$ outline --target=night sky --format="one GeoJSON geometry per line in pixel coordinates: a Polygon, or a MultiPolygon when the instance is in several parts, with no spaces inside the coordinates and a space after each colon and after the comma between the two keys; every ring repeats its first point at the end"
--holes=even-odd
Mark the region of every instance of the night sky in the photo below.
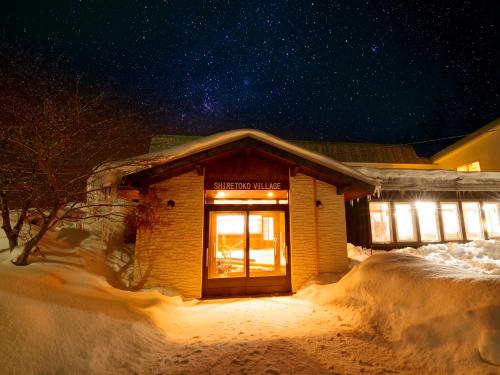
{"type": "MultiPolygon", "coordinates": [[[[258,128],[286,138],[374,142],[409,142],[465,134],[500,116],[500,1],[311,1],[307,2],[287,1],[127,1],[13,1],[1,11],[2,38],[24,50],[42,51],[55,57],[63,55],[69,57],[72,71],[84,72],[86,80],[147,107],[162,109],[151,118],[157,132],[187,134],[207,134],[222,130],[244,127],[258,128]]],[[[433,144],[423,152],[435,151],[441,144],[433,144]]]]}

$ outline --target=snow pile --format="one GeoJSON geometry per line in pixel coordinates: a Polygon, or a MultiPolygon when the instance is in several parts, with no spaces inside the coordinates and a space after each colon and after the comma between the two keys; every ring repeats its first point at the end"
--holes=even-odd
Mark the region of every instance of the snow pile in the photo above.
{"type": "Polygon", "coordinates": [[[371,250],[358,246],[356,246],[348,242],[347,247],[348,257],[353,260],[360,262],[364,260],[370,256],[371,254],[371,250]]]}
{"type": "Polygon", "coordinates": [[[403,352],[419,356],[421,360],[434,366],[434,372],[463,373],[478,373],[485,370],[493,370],[491,364],[500,366],[500,276],[481,275],[456,268],[437,265],[425,259],[391,252],[391,253],[373,255],[355,267],[339,283],[327,285],[312,285],[300,291],[296,296],[324,305],[333,304],[340,308],[347,307],[358,313],[358,326],[368,325],[374,327],[390,340],[399,346],[403,352]]]}
{"type": "Polygon", "coordinates": [[[393,250],[393,252],[419,256],[438,264],[450,266],[455,266],[463,269],[485,274],[500,275],[500,241],[490,240],[478,240],[467,243],[455,243],[433,244],[422,246],[416,249],[411,247],[393,250]]]}
{"type": "Polygon", "coordinates": [[[500,191],[500,172],[462,172],[446,170],[425,170],[403,169],[383,169],[364,167],[354,167],[357,171],[379,183],[383,190],[420,190],[418,191],[431,190],[461,190],[466,191],[477,190],[500,191]]]}
{"type": "Polygon", "coordinates": [[[104,279],[73,266],[66,265],[61,263],[33,264],[27,267],[16,267],[6,262],[0,264],[0,317],[1,325],[0,344],[2,348],[1,365],[3,373],[61,373],[68,374],[91,373],[141,373],[143,364],[158,350],[165,350],[165,325],[169,322],[161,317],[174,301],[156,292],[126,292],[111,287],[104,279]],[[127,353],[136,353],[131,360],[121,356],[127,353]]]}

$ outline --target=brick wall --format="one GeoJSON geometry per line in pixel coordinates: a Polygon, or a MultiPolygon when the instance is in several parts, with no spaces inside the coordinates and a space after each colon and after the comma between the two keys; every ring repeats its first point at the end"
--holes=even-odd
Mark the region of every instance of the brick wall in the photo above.
{"type": "Polygon", "coordinates": [[[347,267],[347,245],[346,228],[344,198],[343,195],[337,195],[336,187],[321,181],[316,181],[316,198],[322,202],[322,208],[316,209],[316,218],[317,224],[316,228],[318,241],[317,240],[319,259],[319,269],[320,273],[327,272],[343,272],[347,267]]]}
{"type": "Polygon", "coordinates": [[[290,194],[289,198],[290,212],[291,267],[292,273],[292,291],[296,291],[310,278],[322,272],[340,272],[345,270],[347,265],[346,233],[344,203],[343,195],[337,195],[335,186],[319,181],[303,174],[298,174],[294,177],[290,177],[290,194]],[[323,203],[321,208],[316,208],[316,199],[323,203]]]}
{"type": "Polygon", "coordinates": [[[289,199],[290,221],[291,270],[292,280],[292,292],[298,290],[303,283],[312,276],[318,274],[318,263],[316,247],[315,210],[314,187],[314,179],[308,176],[302,174],[298,174],[294,177],[290,177],[289,199]]]}
{"type": "Polygon", "coordinates": [[[134,269],[134,279],[135,283],[144,287],[162,287],[173,288],[186,297],[201,297],[202,284],[202,260],[203,238],[204,204],[204,193],[203,176],[199,176],[193,171],[161,182],[151,186],[156,192],[160,206],[151,229],[143,229],[139,228],[137,232],[134,269]],[[167,200],[175,200],[175,205],[174,209],[167,209],[166,204],[167,200]]]}

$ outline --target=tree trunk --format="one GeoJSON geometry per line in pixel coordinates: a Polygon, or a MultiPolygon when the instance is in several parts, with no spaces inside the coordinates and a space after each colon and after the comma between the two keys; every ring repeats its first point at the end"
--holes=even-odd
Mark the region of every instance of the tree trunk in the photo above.
{"type": "Polygon", "coordinates": [[[13,249],[18,246],[18,238],[19,236],[15,234],[11,234],[13,235],[7,235],[8,240],[9,244],[9,250],[12,252],[13,249]]]}
{"type": "Polygon", "coordinates": [[[2,225],[1,227],[4,231],[8,239],[9,243],[9,248],[11,252],[18,244],[18,235],[15,233],[10,221],[10,211],[6,195],[4,192],[0,192],[1,213],[2,219],[2,225]]]}
{"type": "Polygon", "coordinates": [[[28,264],[28,258],[32,250],[38,243],[42,238],[49,228],[49,223],[44,222],[38,233],[33,237],[25,243],[22,253],[16,259],[12,261],[13,264],[19,266],[23,266],[28,264]]]}
{"type": "Polygon", "coordinates": [[[31,200],[27,200],[23,206],[19,214],[18,220],[13,228],[10,219],[10,210],[5,192],[0,192],[0,200],[1,208],[2,224],[1,228],[3,229],[6,235],[9,242],[9,248],[11,252],[18,245],[18,241],[19,235],[21,230],[31,202],[31,200]]]}

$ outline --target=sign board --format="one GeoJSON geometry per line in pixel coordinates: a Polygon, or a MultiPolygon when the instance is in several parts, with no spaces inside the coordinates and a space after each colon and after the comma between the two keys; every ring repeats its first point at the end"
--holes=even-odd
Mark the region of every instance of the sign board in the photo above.
{"type": "Polygon", "coordinates": [[[205,181],[205,189],[210,190],[288,190],[289,186],[288,181],[205,181]]]}

